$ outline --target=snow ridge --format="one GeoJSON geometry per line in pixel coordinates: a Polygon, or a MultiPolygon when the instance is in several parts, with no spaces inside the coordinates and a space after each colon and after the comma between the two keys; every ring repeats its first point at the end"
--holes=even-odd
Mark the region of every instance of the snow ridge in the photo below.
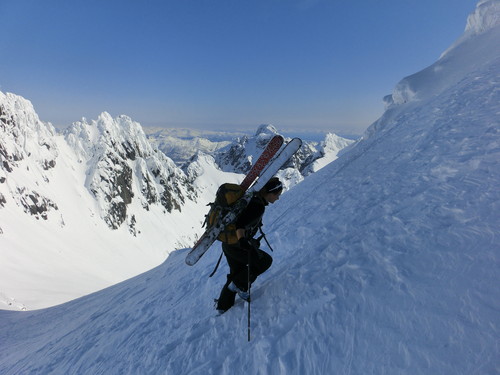
{"type": "Polygon", "coordinates": [[[465,33],[452,46],[443,53],[438,61],[425,69],[402,80],[397,84],[392,94],[383,98],[388,110],[398,106],[415,101],[423,101],[441,93],[445,88],[457,83],[467,74],[473,74],[472,68],[481,69],[481,64],[485,65],[498,58],[498,35],[500,31],[500,0],[488,0],[479,2],[475,11],[469,16],[465,33]],[[477,59],[477,55],[481,55],[481,59],[477,59]]]}

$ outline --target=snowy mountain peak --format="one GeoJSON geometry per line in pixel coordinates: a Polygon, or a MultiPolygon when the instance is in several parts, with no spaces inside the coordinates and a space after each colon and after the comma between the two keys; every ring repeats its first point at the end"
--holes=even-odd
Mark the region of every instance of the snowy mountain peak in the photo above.
{"type": "Polygon", "coordinates": [[[0,208],[4,207],[11,201],[18,207],[22,208],[25,213],[33,216],[37,219],[48,219],[48,211],[53,211],[59,209],[53,198],[46,196],[51,193],[47,188],[50,181],[50,172],[56,165],[56,160],[58,156],[58,148],[54,140],[55,130],[52,125],[43,123],[35,112],[31,102],[19,96],[9,93],[5,94],[0,91],[0,208]]]}
{"type": "Polygon", "coordinates": [[[66,139],[78,153],[85,157],[91,157],[98,148],[102,153],[104,149],[113,150],[122,156],[133,160],[136,156],[152,154],[154,152],[144,133],[140,124],[132,120],[130,117],[122,115],[114,119],[106,112],[99,114],[98,120],[94,120],[89,123],[85,118],[78,122],[73,123],[65,132],[66,139]]]}
{"type": "Polygon", "coordinates": [[[345,147],[354,142],[344,138],[343,138],[333,133],[327,133],[325,137],[325,140],[321,143],[324,150],[325,149],[335,149],[338,151],[345,147]]]}
{"type": "Polygon", "coordinates": [[[261,124],[258,128],[255,134],[255,136],[269,135],[272,136],[279,134],[278,131],[273,125],[269,124],[261,124]]]}
{"type": "Polygon", "coordinates": [[[51,124],[42,123],[35,111],[31,102],[20,96],[10,93],[5,94],[0,91],[0,154],[2,157],[2,168],[10,172],[19,161],[29,157],[35,160],[42,168],[46,170],[54,166],[57,155],[57,148],[52,138],[55,134],[55,130],[51,124]]]}
{"type": "Polygon", "coordinates": [[[134,121],[130,117],[122,115],[113,119],[109,113],[103,112],[96,121],[87,122],[84,118],[81,122],[76,122],[64,133],[68,143],[80,157],[80,162],[85,162],[87,166],[87,178],[86,185],[98,201],[101,213],[105,221],[111,228],[116,229],[127,220],[130,227],[135,220],[135,213],[130,209],[134,199],[138,200],[143,209],[148,210],[151,204],[160,204],[169,212],[180,210],[186,199],[194,199],[196,195],[185,175],[173,162],[150,144],[140,124],[134,121]]]}
{"type": "Polygon", "coordinates": [[[264,149],[267,144],[271,139],[274,136],[279,134],[277,129],[272,125],[268,124],[263,124],[258,127],[258,128],[255,134],[257,146],[262,149],[264,149]]]}

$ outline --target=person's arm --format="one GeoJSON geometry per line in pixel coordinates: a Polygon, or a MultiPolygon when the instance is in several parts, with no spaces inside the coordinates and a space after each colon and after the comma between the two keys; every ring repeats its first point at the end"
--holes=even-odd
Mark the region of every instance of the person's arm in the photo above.
{"type": "Polygon", "coordinates": [[[255,222],[257,219],[261,218],[264,212],[264,206],[259,204],[252,200],[249,205],[244,209],[235,222],[236,228],[236,235],[239,240],[245,238],[246,232],[245,228],[251,223],[255,222]]]}

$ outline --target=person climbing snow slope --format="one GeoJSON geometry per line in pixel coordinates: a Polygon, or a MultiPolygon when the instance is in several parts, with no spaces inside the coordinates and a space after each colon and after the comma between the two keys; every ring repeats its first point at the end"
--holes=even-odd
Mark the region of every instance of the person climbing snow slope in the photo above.
{"type": "Polygon", "coordinates": [[[272,257],[267,253],[260,249],[260,239],[254,238],[262,224],[262,219],[267,205],[272,204],[278,200],[283,190],[283,183],[277,178],[273,176],[259,192],[255,193],[248,205],[237,218],[235,222],[236,228],[237,243],[233,245],[226,243],[222,243],[223,252],[227,260],[230,271],[227,276],[227,280],[221,291],[216,307],[218,312],[222,314],[234,305],[236,294],[242,299],[249,301],[250,296],[248,292],[249,286],[255,281],[258,276],[266,271],[272,265],[272,257]]]}

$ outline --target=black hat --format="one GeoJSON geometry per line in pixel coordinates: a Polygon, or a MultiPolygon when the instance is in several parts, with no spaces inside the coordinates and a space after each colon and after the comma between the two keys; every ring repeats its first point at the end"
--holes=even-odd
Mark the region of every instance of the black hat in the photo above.
{"type": "Polygon", "coordinates": [[[272,177],[264,186],[263,191],[266,193],[278,193],[282,191],[283,189],[283,185],[281,181],[276,177],[272,177]]]}

